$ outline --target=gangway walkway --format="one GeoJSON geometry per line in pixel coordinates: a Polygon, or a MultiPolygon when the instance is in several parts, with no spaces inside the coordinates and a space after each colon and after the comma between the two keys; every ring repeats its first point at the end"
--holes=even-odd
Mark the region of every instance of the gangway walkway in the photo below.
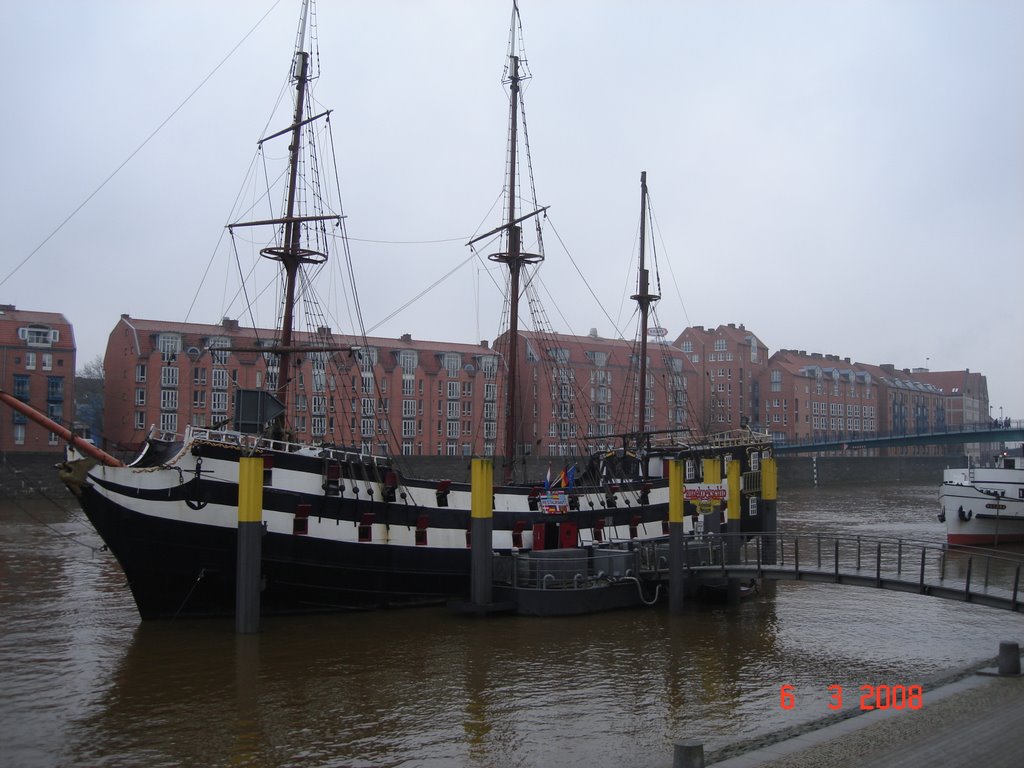
{"type": "MultiPolygon", "coordinates": [[[[814,581],[894,590],[968,602],[1019,612],[1021,567],[1024,559],[977,548],[951,548],[937,543],[867,536],[840,536],[824,534],[725,534],[684,542],[685,578],[720,581],[724,578],[814,581]]],[[[660,542],[640,545],[640,577],[659,581],[669,576],[668,545],[660,542]]]]}

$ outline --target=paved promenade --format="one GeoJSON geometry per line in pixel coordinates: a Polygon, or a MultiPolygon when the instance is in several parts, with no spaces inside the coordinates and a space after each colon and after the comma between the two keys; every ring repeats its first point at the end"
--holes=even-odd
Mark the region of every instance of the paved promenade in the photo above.
{"type": "Polygon", "coordinates": [[[890,768],[922,768],[926,766],[1002,768],[1019,768],[1024,765],[1024,677],[996,677],[994,668],[984,671],[991,674],[973,673],[957,681],[926,692],[922,709],[914,711],[874,710],[735,757],[706,764],[718,768],[864,768],[869,765],[890,768]]]}

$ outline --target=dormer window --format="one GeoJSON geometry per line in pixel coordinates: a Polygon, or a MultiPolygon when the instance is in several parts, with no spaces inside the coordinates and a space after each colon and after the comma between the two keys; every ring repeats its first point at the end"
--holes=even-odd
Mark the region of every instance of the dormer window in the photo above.
{"type": "Polygon", "coordinates": [[[180,334],[172,333],[162,333],[158,335],[157,345],[164,362],[171,362],[176,360],[177,356],[182,351],[182,339],[180,334]]]}
{"type": "Polygon", "coordinates": [[[59,341],[59,331],[43,325],[33,324],[18,329],[18,336],[20,340],[25,341],[28,346],[41,347],[48,347],[59,341]]]}

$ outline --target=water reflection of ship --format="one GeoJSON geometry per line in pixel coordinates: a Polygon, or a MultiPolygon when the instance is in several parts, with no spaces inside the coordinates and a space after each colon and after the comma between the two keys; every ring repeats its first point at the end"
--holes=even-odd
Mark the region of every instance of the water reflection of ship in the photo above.
{"type": "MultiPolygon", "coordinates": [[[[578,631],[565,632],[566,625],[512,617],[492,622],[461,620],[435,609],[366,614],[354,623],[349,616],[267,619],[259,636],[235,636],[227,622],[142,623],[109,678],[109,687],[91,713],[76,724],[70,758],[75,764],[98,764],[115,754],[126,763],[199,764],[219,755],[221,763],[281,765],[303,756],[312,764],[399,764],[428,758],[457,760],[472,754],[485,763],[522,753],[565,738],[564,722],[572,722],[574,734],[624,727],[624,721],[656,729],[650,738],[670,738],[678,729],[698,722],[719,730],[750,693],[751,674],[775,656],[775,601],[761,598],[734,610],[703,609],[678,618],[663,611],[627,612],[588,617],[578,631]]],[[[596,741],[606,753],[608,740],[596,741]]]]}

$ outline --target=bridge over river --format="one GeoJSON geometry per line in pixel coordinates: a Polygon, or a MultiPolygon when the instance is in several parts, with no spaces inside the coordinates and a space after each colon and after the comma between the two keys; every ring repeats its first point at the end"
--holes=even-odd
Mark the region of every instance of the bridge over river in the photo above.
{"type": "MultiPolygon", "coordinates": [[[[952,548],[939,544],[882,537],[792,534],[775,533],[750,536],[725,534],[702,541],[684,541],[685,563],[683,567],[685,578],[720,583],[723,578],[748,582],[752,579],[815,581],[907,592],[972,603],[1019,612],[1021,567],[1024,557],[980,548],[952,548]]],[[[660,544],[641,557],[640,574],[658,582],[669,576],[668,547],[660,544]]]]}
{"type": "Polygon", "coordinates": [[[889,448],[916,445],[945,445],[970,443],[993,444],[1011,443],[1024,441],[1024,420],[1005,420],[996,422],[952,427],[944,430],[865,435],[851,432],[847,436],[813,440],[784,442],[776,440],[772,451],[777,455],[817,452],[846,451],[856,449],[889,448]]]}

